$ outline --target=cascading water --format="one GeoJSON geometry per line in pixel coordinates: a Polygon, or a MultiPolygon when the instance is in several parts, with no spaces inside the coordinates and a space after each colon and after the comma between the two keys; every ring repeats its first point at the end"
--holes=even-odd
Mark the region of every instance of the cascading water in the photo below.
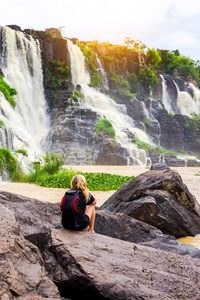
{"type": "Polygon", "coordinates": [[[167,92],[167,85],[165,81],[164,76],[160,74],[160,76],[162,80],[162,101],[166,110],[169,112],[173,112],[173,109],[170,102],[170,98],[167,92]]]}
{"type": "Polygon", "coordinates": [[[97,54],[96,53],[97,65],[97,70],[96,68],[97,72],[101,75],[99,76],[102,76],[102,84],[106,91],[110,90],[109,89],[108,81],[106,72],[104,70],[101,63],[100,59],[99,59],[97,54]]]}
{"type": "Polygon", "coordinates": [[[17,32],[7,27],[0,27],[0,66],[3,73],[4,79],[11,87],[16,89],[18,93],[15,97],[16,103],[16,108],[13,108],[1,92],[0,95],[1,104],[0,115],[0,119],[6,124],[6,130],[12,130],[12,150],[22,148],[27,149],[30,155],[34,155],[42,152],[42,144],[48,132],[49,124],[48,118],[46,112],[46,106],[44,94],[42,69],[41,62],[39,42],[34,40],[31,36],[28,38],[21,32],[17,32]]]}
{"type": "Polygon", "coordinates": [[[116,134],[116,141],[127,151],[128,155],[127,164],[138,165],[146,165],[147,159],[145,151],[137,148],[137,146],[132,143],[128,137],[126,131],[132,132],[134,135],[144,142],[152,144],[152,142],[145,133],[141,130],[134,127],[133,121],[126,113],[126,107],[123,105],[119,105],[114,102],[111,98],[104,94],[87,85],[90,83],[90,77],[85,67],[84,56],[81,51],[79,47],[68,40],[68,48],[70,55],[71,65],[72,81],[76,84],[81,84],[81,91],[84,95],[84,102],[85,106],[96,112],[101,116],[105,116],[112,124],[116,134]]]}
{"type": "Polygon", "coordinates": [[[193,112],[198,114],[199,112],[200,114],[200,91],[191,84],[189,84],[189,85],[193,91],[194,95],[194,99],[189,93],[182,91],[180,91],[178,85],[174,82],[176,86],[178,93],[178,101],[179,113],[190,116],[193,112]]]}
{"type": "Polygon", "coordinates": [[[163,75],[159,74],[162,80],[162,93],[163,91],[162,100],[166,110],[169,112],[177,113],[190,116],[193,112],[198,113],[196,114],[200,113],[200,93],[199,89],[194,86],[194,85],[190,83],[189,86],[190,87],[192,91],[194,96],[192,97],[189,93],[185,91],[181,91],[175,81],[173,81],[174,84],[177,90],[177,103],[176,108],[173,108],[171,104],[171,100],[167,92],[167,86],[163,75]]]}

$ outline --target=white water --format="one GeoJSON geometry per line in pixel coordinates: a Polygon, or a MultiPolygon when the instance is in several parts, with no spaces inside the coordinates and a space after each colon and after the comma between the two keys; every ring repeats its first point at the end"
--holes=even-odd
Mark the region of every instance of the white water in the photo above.
{"type": "Polygon", "coordinates": [[[177,105],[176,109],[173,109],[171,105],[171,100],[167,92],[167,89],[165,81],[163,76],[161,75],[160,75],[162,79],[162,90],[163,92],[162,101],[164,105],[166,110],[169,112],[177,113],[190,116],[193,112],[198,113],[196,114],[200,113],[200,90],[193,85],[194,84],[189,84],[194,94],[194,97],[191,97],[191,96],[188,92],[184,91],[180,91],[178,86],[174,80],[174,84],[176,87],[178,96],[177,101],[177,105]]]}
{"type": "Polygon", "coordinates": [[[107,74],[104,70],[101,63],[100,59],[99,59],[97,54],[96,53],[97,65],[97,69],[96,69],[98,73],[102,76],[102,84],[106,91],[110,90],[109,89],[108,81],[107,76],[107,74]]]}
{"type": "Polygon", "coordinates": [[[14,31],[7,27],[0,27],[2,31],[2,42],[3,50],[0,59],[0,66],[4,75],[4,79],[11,87],[16,89],[18,93],[15,97],[16,105],[14,109],[4,97],[4,95],[0,92],[0,104],[1,108],[0,113],[0,118],[6,125],[6,129],[11,128],[14,134],[13,137],[12,145],[14,149],[22,148],[27,149],[29,154],[42,153],[41,144],[48,131],[49,125],[49,121],[46,112],[46,108],[43,85],[43,79],[41,62],[39,42],[34,40],[31,36],[29,41],[23,33],[14,31]]]}
{"type": "Polygon", "coordinates": [[[160,73],[160,76],[162,80],[162,101],[166,110],[169,112],[174,112],[173,108],[171,107],[170,98],[167,92],[167,86],[164,78],[160,73]]]}
{"type": "Polygon", "coordinates": [[[71,65],[72,79],[75,84],[81,84],[81,90],[84,95],[84,102],[85,106],[98,113],[101,117],[105,116],[112,124],[116,134],[116,141],[129,153],[129,157],[126,164],[141,165],[146,165],[147,159],[145,151],[137,148],[138,147],[131,142],[126,133],[127,129],[133,133],[142,141],[147,143],[152,144],[145,132],[141,130],[134,127],[133,121],[126,113],[126,107],[123,105],[119,105],[114,102],[111,98],[104,94],[100,92],[94,88],[89,87],[90,80],[90,76],[85,67],[84,57],[79,47],[68,40],[68,48],[70,53],[71,65]]]}

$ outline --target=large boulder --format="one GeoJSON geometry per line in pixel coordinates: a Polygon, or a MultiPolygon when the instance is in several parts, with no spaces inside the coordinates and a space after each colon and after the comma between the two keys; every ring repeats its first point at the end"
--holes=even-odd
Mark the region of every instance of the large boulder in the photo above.
{"type": "Polygon", "coordinates": [[[178,172],[171,170],[152,170],[139,175],[133,180],[125,184],[108,199],[101,207],[102,208],[115,212],[120,212],[147,223],[156,227],[162,231],[163,233],[172,235],[177,238],[189,235],[193,236],[200,232],[200,207],[195,198],[189,191],[187,187],[183,182],[178,172]]]}
{"type": "MultiPolygon", "coordinates": [[[[190,245],[179,243],[174,237],[164,234],[159,230],[152,226],[121,213],[113,213],[96,207],[95,232],[104,235],[123,240],[140,244],[144,244],[155,248],[180,254],[183,255],[188,255],[200,258],[200,250],[190,245]]],[[[44,246],[50,235],[51,229],[57,229],[62,228],[61,223],[60,203],[53,203],[45,202],[7,192],[0,191],[0,203],[2,204],[12,211],[22,231],[23,236],[39,248],[42,253],[44,250],[44,246]]]]}
{"type": "Polygon", "coordinates": [[[196,300],[200,298],[200,260],[186,256],[182,256],[128,242],[122,241],[101,235],[84,232],[74,232],[62,229],[60,230],[53,230],[45,252],[44,258],[49,275],[58,285],[62,297],[77,299],[83,298],[92,299],[160,299],[164,300],[177,299],[181,299],[188,292],[190,299],[196,300]]]}
{"type": "Polygon", "coordinates": [[[47,276],[43,260],[38,248],[24,238],[21,233],[20,228],[12,212],[10,211],[4,206],[0,204],[0,263],[1,267],[0,278],[0,299],[5,300],[9,299],[12,300],[16,299],[21,300],[36,299],[40,300],[45,299],[61,299],[57,288],[51,280],[47,276]]]}

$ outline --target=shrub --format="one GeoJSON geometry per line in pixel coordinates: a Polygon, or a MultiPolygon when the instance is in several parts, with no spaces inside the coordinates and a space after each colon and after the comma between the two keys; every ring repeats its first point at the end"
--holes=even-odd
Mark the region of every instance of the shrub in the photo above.
{"type": "Polygon", "coordinates": [[[147,143],[142,141],[135,137],[135,138],[132,139],[133,143],[137,145],[139,149],[144,149],[146,151],[150,150],[151,148],[152,150],[152,146],[151,145],[147,143]]]}
{"type": "Polygon", "coordinates": [[[112,73],[111,76],[111,80],[115,86],[116,90],[121,91],[130,91],[130,85],[128,81],[129,80],[123,79],[125,78],[121,75],[115,74],[117,73],[112,73]]]}
{"type": "Polygon", "coordinates": [[[44,156],[43,157],[44,162],[42,168],[41,166],[41,171],[44,172],[51,174],[53,174],[59,171],[60,167],[65,163],[65,159],[64,154],[59,154],[59,155],[54,152],[46,152],[46,155],[44,156]]]}
{"type": "Polygon", "coordinates": [[[200,114],[192,113],[189,121],[187,121],[185,127],[189,130],[199,131],[200,129],[200,114]]]}
{"type": "Polygon", "coordinates": [[[20,153],[25,156],[28,156],[27,150],[23,149],[19,149],[14,151],[16,153],[20,153]]]}
{"type": "Polygon", "coordinates": [[[74,93],[72,97],[77,99],[78,98],[84,99],[84,94],[77,90],[74,90],[74,93]]]}
{"type": "Polygon", "coordinates": [[[0,121],[0,126],[2,127],[6,127],[5,123],[1,120],[0,121]]]}
{"type": "Polygon", "coordinates": [[[130,75],[128,79],[130,84],[130,92],[133,93],[137,93],[139,90],[139,84],[137,76],[133,73],[131,74],[130,75]]]}
{"type": "Polygon", "coordinates": [[[14,99],[14,96],[18,94],[17,93],[16,89],[10,87],[4,80],[2,76],[0,76],[0,92],[2,92],[7,100],[14,108],[16,105],[16,103],[14,99]]]}
{"type": "Polygon", "coordinates": [[[114,139],[115,137],[115,131],[113,127],[111,122],[104,117],[103,119],[98,121],[96,125],[96,132],[97,136],[101,131],[105,136],[109,136],[114,139]]]}
{"type": "Polygon", "coordinates": [[[4,148],[0,148],[0,170],[4,172],[8,172],[12,175],[13,172],[17,170],[18,166],[17,165],[17,161],[8,149],[4,148]]]}
{"type": "Polygon", "coordinates": [[[152,49],[148,48],[146,55],[146,62],[154,67],[158,66],[157,65],[161,60],[161,58],[158,52],[153,48],[152,49]]]}
{"type": "Polygon", "coordinates": [[[143,85],[147,92],[149,92],[155,84],[156,85],[159,81],[159,80],[156,75],[156,71],[151,70],[149,67],[146,67],[144,68],[139,71],[139,75],[138,76],[140,81],[143,85]]]}

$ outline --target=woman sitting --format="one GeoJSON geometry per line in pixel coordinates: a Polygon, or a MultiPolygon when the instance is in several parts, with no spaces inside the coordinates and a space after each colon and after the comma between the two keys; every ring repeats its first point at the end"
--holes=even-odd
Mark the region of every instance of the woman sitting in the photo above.
{"type": "Polygon", "coordinates": [[[90,194],[88,189],[87,187],[87,183],[85,178],[83,175],[77,174],[72,178],[71,183],[71,189],[76,190],[79,192],[79,204],[78,202],[79,207],[78,212],[67,211],[63,211],[63,207],[65,199],[65,195],[62,199],[60,207],[62,211],[62,223],[63,227],[67,229],[80,231],[85,230],[90,232],[94,232],[95,212],[96,199],[90,194]]]}

